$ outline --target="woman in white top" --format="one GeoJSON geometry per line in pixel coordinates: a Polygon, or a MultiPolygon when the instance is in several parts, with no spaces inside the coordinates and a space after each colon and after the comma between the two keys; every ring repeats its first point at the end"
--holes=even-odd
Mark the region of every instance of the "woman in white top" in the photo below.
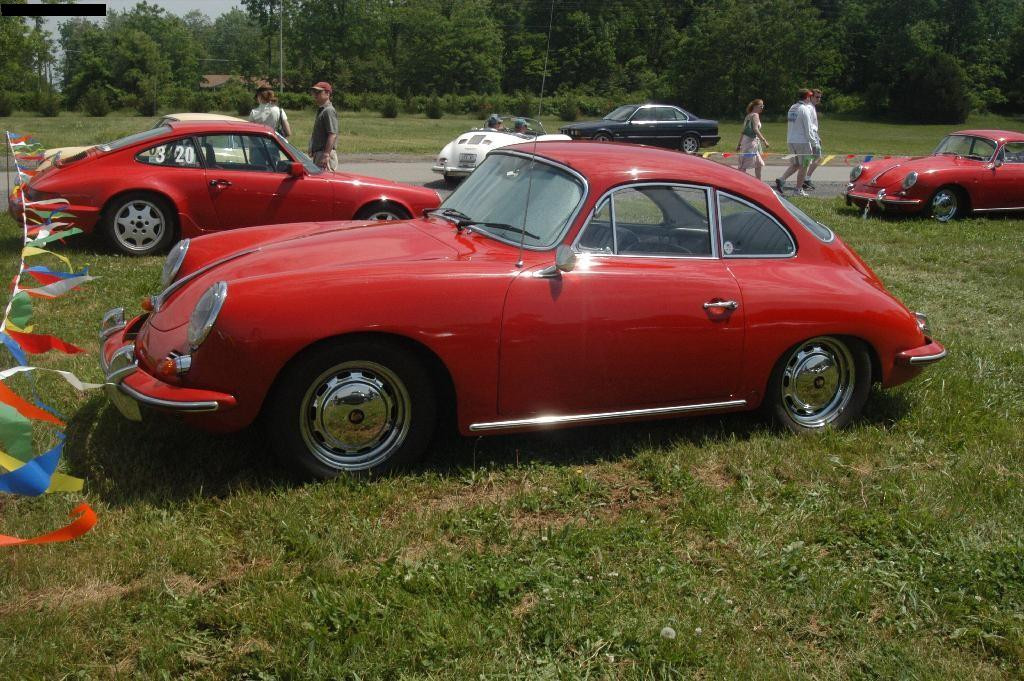
{"type": "Polygon", "coordinates": [[[277,103],[277,99],[273,89],[268,86],[262,86],[257,89],[256,96],[258,106],[252,110],[249,116],[249,121],[260,123],[276,131],[285,137],[290,137],[291,132],[286,113],[277,103]]]}
{"type": "Polygon", "coordinates": [[[761,152],[761,144],[766,148],[770,146],[761,131],[762,124],[758,115],[764,110],[764,102],[760,99],[756,99],[748,104],[747,112],[737,150],[740,154],[738,169],[745,172],[752,167],[755,175],[760,181],[762,170],[765,164],[761,152]]]}

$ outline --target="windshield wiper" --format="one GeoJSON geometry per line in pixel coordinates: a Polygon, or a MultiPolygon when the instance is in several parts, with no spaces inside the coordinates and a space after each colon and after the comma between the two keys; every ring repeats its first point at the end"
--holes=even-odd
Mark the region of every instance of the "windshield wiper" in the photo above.
{"type": "Polygon", "coordinates": [[[475,222],[474,225],[517,232],[536,239],[540,239],[540,237],[522,228],[505,223],[485,222],[475,222]]]}
{"type": "Polygon", "coordinates": [[[456,226],[459,231],[475,223],[471,218],[460,211],[450,208],[438,209],[429,212],[430,215],[437,215],[450,221],[456,226]]]}

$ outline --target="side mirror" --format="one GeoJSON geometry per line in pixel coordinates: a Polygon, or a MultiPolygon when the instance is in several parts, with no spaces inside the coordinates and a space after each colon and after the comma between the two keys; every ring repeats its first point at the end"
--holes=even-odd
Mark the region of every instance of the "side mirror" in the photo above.
{"type": "Polygon", "coordinates": [[[533,275],[539,278],[560,278],[562,272],[571,272],[575,267],[577,260],[576,254],[569,246],[562,244],[557,247],[555,264],[538,271],[533,275]]]}
{"type": "Polygon", "coordinates": [[[307,172],[304,165],[300,162],[292,162],[289,167],[289,176],[295,178],[299,178],[305,176],[307,172]]]}

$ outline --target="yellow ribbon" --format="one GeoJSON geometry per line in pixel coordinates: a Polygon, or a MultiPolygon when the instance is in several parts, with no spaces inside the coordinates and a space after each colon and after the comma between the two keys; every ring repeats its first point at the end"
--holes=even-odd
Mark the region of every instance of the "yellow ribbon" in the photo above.
{"type": "Polygon", "coordinates": [[[10,320],[7,320],[4,326],[4,328],[12,330],[23,333],[31,333],[35,329],[34,325],[29,325],[24,328],[19,327],[11,322],[10,320]]]}
{"type": "Polygon", "coordinates": [[[67,264],[68,268],[72,269],[70,261],[67,257],[41,248],[30,246],[26,246],[22,253],[23,257],[29,257],[37,255],[52,255],[67,264]]]}

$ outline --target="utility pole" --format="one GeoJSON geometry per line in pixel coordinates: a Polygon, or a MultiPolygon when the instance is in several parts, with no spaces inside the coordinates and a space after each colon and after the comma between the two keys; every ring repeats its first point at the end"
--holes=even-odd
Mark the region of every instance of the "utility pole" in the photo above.
{"type": "Polygon", "coordinates": [[[284,88],[283,77],[283,64],[284,60],[283,45],[283,24],[284,4],[284,0],[280,0],[279,31],[279,78],[278,89],[282,92],[284,88]]]}

